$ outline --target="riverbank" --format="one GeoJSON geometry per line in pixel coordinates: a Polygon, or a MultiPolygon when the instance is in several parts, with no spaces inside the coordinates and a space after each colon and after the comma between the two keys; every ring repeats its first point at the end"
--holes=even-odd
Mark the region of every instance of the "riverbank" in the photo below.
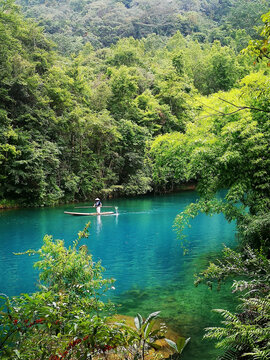
{"type": "MultiPolygon", "coordinates": [[[[153,192],[146,194],[138,194],[137,197],[144,195],[149,196],[156,194],[163,195],[188,191],[192,191],[196,190],[196,183],[188,183],[186,184],[182,184],[178,186],[178,187],[174,189],[155,192],[153,192]]],[[[23,204],[14,200],[7,200],[5,199],[0,201],[0,210],[17,209],[22,208],[20,209],[32,207],[38,208],[45,207],[44,205],[38,205],[34,206],[33,204],[29,205],[23,204]]],[[[102,198],[105,200],[119,199],[128,198],[133,199],[131,198],[136,198],[136,196],[124,196],[120,194],[115,193],[109,195],[105,193],[102,193],[102,198]]],[[[76,204],[82,202],[82,203],[87,202],[92,202],[96,195],[93,195],[91,200],[81,199],[77,199],[73,201],[64,202],[60,202],[53,205],[47,206],[46,207],[51,207],[60,206],[68,204],[76,204]]]]}
{"type": "Polygon", "coordinates": [[[2,200],[1,202],[0,200],[0,210],[11,209],[20,208],[23,206],[21,206],[17,203],[11,200],[11,201],[6,200],[2,200]]]}
{"type": "MultiPolygon", "coordinates": [[[[150,349],[144,360],[153,360],[159,354],[162,358],[167,359],[175,352],[168,344],[165,339],[160,339],[155,341],[159,348],[158,350],[150,349]]],[[[124,323],[130,327],[136,330],[134,323],[134,318],[130,316],[124,315],[118,315],[113,316],[112,321],[120,323],[118,322],[124,323]]],[[[181,338],[185,340],[182,336],[171,328],[166,324],[167,331],[166,329],[165,337],[175,342],[175,343],[181,338]]],[[[107,360],[116,360],[121,359],[120,355],[112,353],[107,355],[107,360]]],[[[153,329],[158,329],[165,322],[161,319],[156,319],[153,329]]]]}

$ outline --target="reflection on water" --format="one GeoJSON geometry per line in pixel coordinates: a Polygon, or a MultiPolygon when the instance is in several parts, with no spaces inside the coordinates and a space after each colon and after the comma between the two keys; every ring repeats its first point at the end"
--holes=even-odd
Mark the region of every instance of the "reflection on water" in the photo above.
{"type": "Polygon", "coordinates": [[[99,233],[100,232],[102,227],[102,223],[101,216],[97,216],[97,221],[96,222],[97,228],[96,226],[97,230],[96,232],[99,233]]]}
{"type": "Polygon", "coordinates": [[[91,221],[89,238],[83,240],[93,255],[94,260],[101,260],[106,269],[105,276],[116,278],[115,290],[107,295],[120,305],[119,312],[133,316],[139,311],[144,317],[151,312],[160,310],[162,316],[173,328],[186,337],[191,337],[191,342],[185,352],[183,359],[190,360],[211,360],[216,352],[208,341],[202,341],[203,329],[218,322],[217,315],[210,311],[214,308],[224,308],[231,309],[234,305],[230,291],[212,292],[202,285],[197,288],[193,285],[194,273],[202,270],[210,259],[215,259],[223,244],[234,245],[234,225],[227,223],[222,215],[210,217],[200,215],[192,221],[192,228],[184,230],[189,243],[190,252],[185,257],[172,226],[175,216],[191,202],[196,200],[197,196],[195,192],[184,193],[157,197],[143,197],[135,199],[122,199],[103,201],[104,205],[118,206],[119,216],[98,216],[90,218],[65,215],[63,211],[72,210],[73,206],[65,206],[54,208],[15,210],[0,212],[0,291],[11,295],[34,291],[37,274],[32,267],[34,258],[26,256],[14,256],[13,252],[23,251],[30,248],[37,249],[42,245],[42,239],[45,234],[51,234],[55,238],[64,239],[67,246],[77,237],[77,233],[82,230],[87,222],[91,221]]]}

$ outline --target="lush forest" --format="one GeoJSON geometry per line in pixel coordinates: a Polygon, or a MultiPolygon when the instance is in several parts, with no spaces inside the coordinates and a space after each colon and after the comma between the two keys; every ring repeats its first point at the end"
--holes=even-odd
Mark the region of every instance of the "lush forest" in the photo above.
{"type": "MultiPolygon", "coordinates": [[[[224,257],[197,276],[197,284],[203,282],[211,287],[216,283],[220,286],[227,277],[234,275],[233,290],[241,295],[241,307],[236,315],[220,309],[224,322],[224,327],[207,329],[206,337],[218,339],[218,345],[224,349],[224,359],[268,359],[270,354],[269,339],[269,296],[270,160],[269,156],[270,124],[270,44],[270,20],[269,1],[214,0],[208,1],[148,1],[84,0],[64,1],[20,0],[21,8],[11,0],[0,0],[0,203],[2,207],[14,205],[41,206],[90,199],[97,194],[103,197],[130,196],[152,192],[166,192],[178,190],[185,184],[195,184],[201,198],[177,217],[176,224],[180,234],[184,226],[201,211],[210,214],[223,212],[229,221],[237,220],[241,253],[225,248],[224,257]],[[216,196],[221,189],[227,192],[223,199],[216,196]]],[[[82,319],[83,302],[74,308],[62,280],[80,272],[87,255],[76,249],[62,250],[63,243],[52,244],[49,239],[41,253],[45,260],[39,264],[49,293],[35,294],[19,321],[17,313],[6,319],[5,331],[9,334],[8,320],[24,322],[37,304],[42,304],[42,324],[47,314],[46,301],[61,303],[62,308],[56,308],[49,326],[43,324],[54,340],[49,344],[42,344],[38,350],[29,350],[34,341],[25,335],[17,350],[22,352],[18,358],[32,359],[38,351],[40,356],[67,351],[67,358],[72,358],[71,349],[78,343],[67,348],[63,345],[72,331],[80,340],[91,322],[93,318],[82,319]],[[53,276],[54,267],[62,264],[51,262],[49,252],[60,258],[66,250],[71,257],[78,257],[79,268],[59,269],[60,278],[53,276]],[[70,323],[62,315],[67,302],[71,308],[75,317],[70,323]],[[60,313],[63,326],[61,332],[56,324],[60,313]],[[79,324],[74,321],[79,315],[79,324]]],[[[135,335],[118,329],[110,329],[102,323],[98,325],[100,346],[103,335],[109,337],[111,347],[124,346],[127,338],[132,342],[135,335]]],[[[100,269],[95,271],[92,263],[89,270],[74,285],[74,297],[84,296],[89,289],[78,290],[90,271],[93,283],[100,281],[100,269]]],[[[137,318],[138,330],[147,333],[147,324],[137,318]]],[[[28,298],[15,301],[14,309],[21,309],[28,298]]],[[[86,346],[78,359],[89,359],[86,346]]],[[[31,331],[39,340],[42,333],[35,333],[35,327],[31,326],[31,331]]],[[[100,303],[94,303],[90,307],[93,312],[100,303]]],[[[88,349],[94,346],[89,339],[87,343],[88,349]]],[[[10,350],[4,341],[5,352],[10,350]]]]}
{"type": "Polygon", "coordinates": [[[59,52],[66,53],[78,52],[86,42],[90,42],[95,49],[107,47],[123,38],[132,36],[136,39],[140,39],[152,34],[168,37],[173,35],[178,31],[192,40],[212,42],[219,39],[223,45],[228,45],[232,38],[239,37],[237,30],[241,30],[244,42],[250,37],[258,36],[254,26],[260,25],[260,15],[268,10],[269,2],[264,0],[207,0],[95,0],[18,0],[27,16],[37,19],[49,37],[57,43],[59,52]]]}
{"type": "MultiPolygon", "coordinates": [[[[98,193],[105,196],[142,194],[152,190],[161,191],[177,188],[178,183],[197,179],[184,179],[174,173],[175,180],[162,177],[157,181],[152,167],[156,165],[149,154],[151,143],[156,136],[174,131],[184,133],[194,120],[203,116],[203,96],[245,86],[239,81],[250,73],[257,73],[261,65],[253,65],[253,60],[249,56],[238,51],[247,40],[247,32],[238,28],[225,46],[218,39],[213,42],[200,42],[184,36],[178,29],[171,38],[153,33],[141,39],[131,37],[121,39],[113,45],[95,50],[89,42],[78,52],[66,57],[55,51],[55,46],[46,36],[42,29],[30,20],[26,20],[12,1],[1,1],[1,124],[1,188],[0,199],[4,202],[14,201],[20,204],[47,205],[76,200],[86,200],[98,193]]],[[[167,164],[167,173],[172,164],[167,164]]],[[[223,101],[224,108],[229,105],[223,101]]]]}

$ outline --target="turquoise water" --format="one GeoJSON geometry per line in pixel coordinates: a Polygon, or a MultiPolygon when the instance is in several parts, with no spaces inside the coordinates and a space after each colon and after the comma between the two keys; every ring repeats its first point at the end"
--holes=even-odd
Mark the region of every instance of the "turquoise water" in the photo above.
{"type": "Polygon", "coordinates": [[[9,210],[0,212],[0,292],[10,295],[34,291],[37,275],[32,266],[36,258],[25,256],[16,256],[12,253],[41,247],[44,235],[49,234],[56,238],[65,240],[67,246],[77,237],[77,233],[84,228],[86,222],[91,221],[89,238],[84,240],[96,261],[101,259],[106,271],[104,276],[116,278],[115,289],[108,295],[119,305],[119,313],[135,316],[138,311],[144,316],[151,312],[160,310],[162,318],[183,336],[191,337],[191,341],[184,353],[183,360],[209,360],[215,358],[216,351],[208,341],[202,341],[205,327],[216,324],[218,319],[211,309],[216,308],[232,309],[235,305],[229,290],[220,292],[212,291],[202,285],[197,288],[193,286],[194,274],[205,267],[210,259],[214,259],[224,245],[234,246],[234,224],[228,224],[222,215],[210,217],[200,215],[192,221],[192,228],[186,230],[190,252],[184,256],[179,240],[172,227],[175,216],[191,202],[196,200],[197,196],[195,192],[185,192],[168,196],[146,197],[131,199],[119,199],[104,202],[104,205],[114,205],[119,207],[119,216],[87,217],[76,217],[65,215],[63,211],[73,210],[73,206],[65,206],[54,208],[9,210]]]}

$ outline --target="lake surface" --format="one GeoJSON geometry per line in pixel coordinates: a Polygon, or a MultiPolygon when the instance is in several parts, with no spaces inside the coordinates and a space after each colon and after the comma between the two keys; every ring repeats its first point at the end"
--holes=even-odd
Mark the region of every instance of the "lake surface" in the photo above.
{"type": "Polygon", "coordinates": [[[91,221],[89,238],[81,241],[87,245],[95,260],[101,260],[106,270],[104,277],[112,277],[116,279],[115,290],[108,295],[116,303],[121,305],[118,311],[124,314],[134,316],[139,312],[145,317],[151,312],[161,310],[161,316],[167,323],[185,337],[191,337],[191,341],[183,354],[183,360],[214,360],[217,352],[208,340],[202,340],[205,327],[216,325],[220,318],[210,310],[216,308],[234,309],[235,304],[228,285],[220,292],[210,290],[205,286],[193,287],[194,274],[205,268],[209,261],[216,258],[223,245],[235,246],[235,225],[227,223],[222,214],[210,217],[201,214],[191,222],[192,228],[184,230],[188,241],[189,252],[185,255],[173,226],[175,216],[189,204],[197,199],[197,193],[192,191],[165,196],[140,197],[135,199],[119,199],[103,202],[103,205],[114,205],[119,207],[119,216],[87,217],[76,217],[64,214],[63,211],[73,211],[73,205],[53,208],[7,210],[0,212],[0,292],[12,295],[34,291],[37,275],[32,266],[36,259],[27,255],[17,256],[12,253],[41,248],[44,235],[48,234],[57,239],[64,239],[67,246],[76,238],[79,231],[83,229],[87,221],[91,221]]]}

